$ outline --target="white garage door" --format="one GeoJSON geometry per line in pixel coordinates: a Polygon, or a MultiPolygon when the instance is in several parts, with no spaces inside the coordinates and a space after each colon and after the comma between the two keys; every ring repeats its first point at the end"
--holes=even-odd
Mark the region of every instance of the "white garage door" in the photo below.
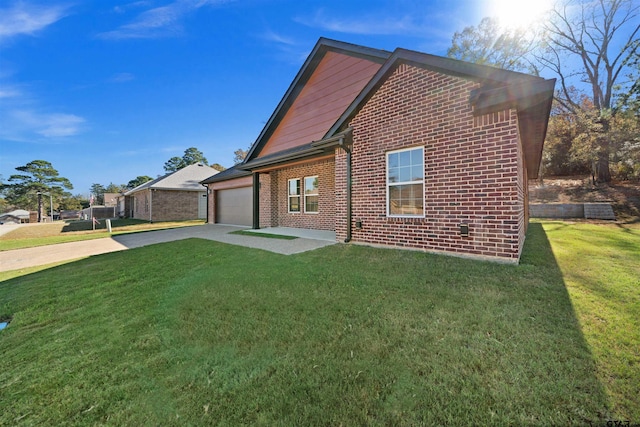
{"type": "Polygon", "coordinates": [[[240,188],[221,190],[217,190],[216,210],[216,222],[223,224],[243,225],[252,226],[253,222],[253,194],[252,187],[242,187],[240,188]]]}

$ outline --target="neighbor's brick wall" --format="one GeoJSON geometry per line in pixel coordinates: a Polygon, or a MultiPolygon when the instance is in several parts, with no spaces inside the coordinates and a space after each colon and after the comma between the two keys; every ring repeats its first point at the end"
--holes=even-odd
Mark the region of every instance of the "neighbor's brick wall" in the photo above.
{"type": "Polygon", "coordinates": [[[132,218],[144,220],[150,220],[149,207],[149,199],[150,189],[145,189],[132,194],[130,197],[131,206],[132,210],[132,218]]]}
{"type": "Polygon", "coordinates": [[[265,194],[264,198],[271,198],[270,207],[271,217],[269,221],[267,208],[262,209],[263,195],[267,187],[263,185],[261,189],[261,226],[273,226],[315,229],[331,231],[335,229],[335,195],[334,188],[335,180],[334,176],[335,162],[333,158],[321,161],[305,164],[270,172],[271,179],[270,194],[265,194]],[[318,176],[319,195],[319,213],[304,213],[304,177],[318,176]],[[301,178],[301,213],[288,213],[288,179],[301,178]]]}
{"type": "Polygon", "coordinates": [[[194,191],[183,191],[161,190],[155,190],[152,195],[152,221],[192,220],[198,218],[198,200],[204,192],[194,191]]]}
{"type": "MultiPolygon", "coordinates": [[[[521,155],[518,138],[516,113],[510,110],[474,118],[469,103],[469,91],[478,87],[477,83],[404,64],[401,64],[354,118],[351,123],[354,134],[352,181],[353,205],[353,220],[360,219],[364,222],[362,230],[353,229],[352,239],[357,242],[405,247],[456,254],[495,258],[510,262],[517,262],[523,237],[524,199],[522,176],[517,169],[521,155]],[[387,218],[386,213],[386,151],[418,146],[425,147],[425,218],[387,218]],[[470,224],[470,237],[459,236],[459,226],[462,222],[470,224]]],[[[345,153],[336,150],[336,227],[338,241],[346,238],[346,186],[345,153]]]]}

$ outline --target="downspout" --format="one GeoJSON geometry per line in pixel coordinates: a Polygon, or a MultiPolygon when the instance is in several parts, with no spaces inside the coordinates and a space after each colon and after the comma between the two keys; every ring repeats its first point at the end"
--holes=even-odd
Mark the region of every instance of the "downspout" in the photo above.
{"type": "Polygon", "coordinates": [[[343,243],[349,243],[352,238],[352,173],[351,169],[352,165],[352,153],[351,148],[345,141],[344,137],[339,140],[340,147],[346,152],[347,159],[346,160],[346,185],[347,207],[347,227],[346,238],[343,243]]]}
{"type": "Polygon", "coordinates": [[[152,216],[152,212],[153,200],[152,202],[153,196],[152,197],[153,191],[153,189],[150,188],[149,191],[149,219],[150,223],[153,223],[152,216]]]}
{"type": "Polygon", "coordinates": [[[206,203],[206,224],[210,223],[209,222],[209,195],[210,191],[208,186],[207,184],[203,184],[201,183],[202,186],[205,187],[206,191],[207,202],[206,203]]]}

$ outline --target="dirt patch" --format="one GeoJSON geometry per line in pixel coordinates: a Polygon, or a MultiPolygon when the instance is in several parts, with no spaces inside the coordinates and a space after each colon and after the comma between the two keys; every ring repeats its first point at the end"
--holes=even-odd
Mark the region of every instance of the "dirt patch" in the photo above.
{"type": "Polygon", "coordinates": [[[571,177],[548,177],[541,180],[529,181],[529,203],[570,203],[603,202],[611,203],[619,222],[640,222],[640,183],[627,181],[619,182],[592,184],[589,176],[575,176],[571,177]]]}

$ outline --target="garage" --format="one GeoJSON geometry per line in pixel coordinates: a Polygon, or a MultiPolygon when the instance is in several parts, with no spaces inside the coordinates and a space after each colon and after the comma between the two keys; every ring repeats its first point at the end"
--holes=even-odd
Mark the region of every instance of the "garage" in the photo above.
{"type": "Polygon", "coordinates": [[[216,222],[223,224],[241,225],[252,226],[253,222],[253,194],[252,187],[242,187],[238,188],[219,190],[216,191],[216,222]]]}

